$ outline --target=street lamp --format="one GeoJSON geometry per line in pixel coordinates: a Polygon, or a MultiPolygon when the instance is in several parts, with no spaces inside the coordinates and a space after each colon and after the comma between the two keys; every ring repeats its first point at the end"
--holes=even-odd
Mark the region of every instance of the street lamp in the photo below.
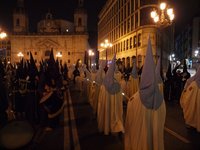
{"type": "Polygon", "coordinates": [[[20,51],[17,55],[20,59],[21,61],[22,57],[24,57],[23,53],[21,52],[20,51]]]}
{"type": "MultiPolygon", "coordinates": [[[[59,58],[62,58],[62,56],[61,52],[58,52],[56,55],[56,56],[59,61],[59,58]]],[[[62,62],[62,60],[60,60],[60,65],[62,62]]]]}
{"type": "Polygon", "coordinates": [[[7,37],[7,34],[4,32],[0,32],[0,39],[3,39],[7,37]]]}
{"type": "Polygon", "coordinates": [[[90,69],[91,67],[91,59],[94,55],[94,52],[91,50],[89,50],[88,53],[90,60],[90,69]]]}
{"type": "Polygon", "coordinates": [[[167,3],[163,2],[162,2],[158,5],[157,9],[154,9],[150,14],[151,17],[156,24],[159,30],[161,36],[160,35],[160,57],[161,63],[160,61],[161,65],[161,72],[162,74],[162,69],[163,53],[163,44],[162,39],[161,35],[162,37],[163,31],[161,30],[168,26],[171,25],[175,17],[173,8],[170,7],[167,3]]]}
{"type": "Polygon", "coordinates": [[[103,48],[105,48],[106,56],[106,68],[107,66],[107,60],[108,62],[107,57],[107,49],[108,47],[112,47],[112,43],[109,42],[107,38],[103,43],[102,42],[100,46],[103,48]]]}

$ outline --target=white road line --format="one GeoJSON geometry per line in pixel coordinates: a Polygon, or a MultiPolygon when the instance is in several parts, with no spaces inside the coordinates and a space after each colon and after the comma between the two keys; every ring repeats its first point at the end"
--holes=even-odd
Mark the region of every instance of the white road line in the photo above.
{"type": "Polygon", "coordinates": [[[166,127],[164,127],[164,130],[177,138],[183,142],[188,144],[189,142],[190,144],[190,141],[184,137],[175,132],[170,129],[166,127]]]}
{"type": "Polygon", "coordinates": [[[69,114],[67,108],[68,104],[67,103],[67,99],[66,90],[64,93],[64,100],[66,104],[64,108],[64,150],[69,150],[70,148],[70,136],[69,121],[69,114]]]}
{"type": "Polygon", "coordinates": [[[68,88],[67,92],[68,90],[68,96],[69,104],[70,108],[69,106],[70,112],[70,117],[72,132],[73,140],[74,144],[73,142],[74,146],[74,150],[80,150],[80,145],[78,135],[76,124],[75,119],[73,108],[71,97],[69,90],[68,88]]]}

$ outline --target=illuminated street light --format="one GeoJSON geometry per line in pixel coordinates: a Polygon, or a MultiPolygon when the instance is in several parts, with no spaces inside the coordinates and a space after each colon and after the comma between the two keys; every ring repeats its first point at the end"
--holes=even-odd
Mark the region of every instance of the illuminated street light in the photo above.
{"type": "Polygon", "coordinates": [[[88,53],[90,60],[90,69],[91,67],[91,60],[94,55],[94,52],[91,50],[89,50],[88,53]]]}
{"type": "Polygon", "coordinates": [[[3,39],[7,37],[7,34],[4,32],[0,32],[0,39],[3,39]]]}
{"type": "Polygon", "coordinates": [[[24,56],[22,52],[19,52],[17,55],[20,59],[21,60],[24,56]]]}
{"type": "Polygon", "coordinates": [[[173,8],[170,8],[166,3],[162,2],[161,4],[160,2],[159,9],[155,10],[153,10],[150,14],[151,18],[153,18],[154,22],[159,25],[162,26],[166,26],[171,24],[175,17],[173,8]]]}
{"type": "MultiPolygon", "coordinates": [[[[58,52],[56,55],[56,56],[59,61],[59,58],[62,58],[62,55],[61,52],[58,52]]],[[[62,59],[60,61],[60,65],[62,63],[62,59]]]]}
{"type": "Polygon", "coordinates": [[[107,66],[107,60],[108,62],[107,57],[107,49],[110,47],[112,47],[112,43],[110,43],[107,39],[102,43],[99,45],[103,48],[105,48],[106,54],[106,68],[107,66]]]}
{"type": "MultiPolygon", "coordinates": [[[[172,24],[173,21],[175,17],[173,8],[172,8],[166,3],[165,2],[161,2],[158,6],[157,9],[152,10],[150,14],[150,15],[154,22],[157,26],[159,30],[158,30],[161,36],[162,36],[163,33],[162,29],[172,24]]],[[[160,43],[161,41],[160,45],[160,49],[161,47],[160,52],[161,64],[161,68],[162,70],[163,48],[162,38],[160,37],[161,38],[160,43]]],[[[173,55],[169,56],[172,57],[172,56],[173,55]]]]}

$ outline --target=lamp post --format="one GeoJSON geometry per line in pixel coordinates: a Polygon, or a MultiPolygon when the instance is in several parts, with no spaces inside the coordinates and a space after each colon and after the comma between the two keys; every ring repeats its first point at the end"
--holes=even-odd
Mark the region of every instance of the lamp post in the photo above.
{"type": "Polygon", "coordinates": [[[162,72],[163,53],[163,44],[162,39],[163,41],[162,33],[163,35],[163,29],[168,26],[171,25],[175,17],[173,8],[170,7],[167,3],[163,2],[162,2],[158,5],[157,9],[154,9],[150,14],[151,17],[156,24],[157,26],[157,28],[160,34],[160,57],[161,63],[160,61],[161,65],[161,76],[163,75],[162,72]]]}
{"type": "Polygon", "coordinates": [[[91,59],[94,55],[94,52],[91,50],[89,50],[88,53],[90,60],[90,70],[91,68],[91,59]]]}
{"type": "MultiPolygon", "coordinates": [[[[4,40],[7,36],[7,35],[3,30],[2,32],[0,27],[0,40],[4,40]]],[[[2,46],[2,42],[1,44],[1,45],[0,49],[1,47],[3,51],[2,57],[5,57],[6,62],[7,60],[7,53],[6,48],[5,50],[2,46]]]]}
{"type": "Polygon", "coordinates": [[[20,59],[21,60],[24,56],[22,52],[19,52],[17,55],[20,59]]]}
{"type": "MultiPolygon", "coordinates": [[[[56,55],[56,57],[59,61],[59,58],[62,58],[62,55],[61,52],[58,52],[56,55]]],[[[62,63],[62,59],[60,61],[60,65],[62,63]]]]}
{"type": "Polygon", "coordinates": [[[112,43],[109,42],[107,38],[103,43],[102,42],[100,46],[103,48],[105,48],[106,56],[106,66],[105,66],[107,69],[107,60],[108,62],[107,57],[107,49],[108,47],[112,47],[112,43]]]}

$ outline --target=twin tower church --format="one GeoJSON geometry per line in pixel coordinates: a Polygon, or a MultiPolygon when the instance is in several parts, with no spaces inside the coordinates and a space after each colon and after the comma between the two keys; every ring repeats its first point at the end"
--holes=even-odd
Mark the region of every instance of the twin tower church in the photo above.
{"type": "Polygon", "coordinates": [[[67,20],[61,19],[54,19],[53,15],[49,11],[46,15],[45,18],[37,23],[37,33],[30,33],[29,28],[29,20],[25,5],[24,0],[17,0],[17,6],[14,10],[13,15],[13,30],[12,34],[8,35],[7,50],[6,58],[12,63],[17,61],[18,63],[22,56],[25,59],[29,59],[30,52],[31,52],[37,64],[42,60],[49,59],[50,51],[53,49],[55,57],[59,55],[60,56],[59,58],[62,63],[68,63],[69,65],[74,64],[79,60],[84,61],[84,56],[85,52],[89,47],[88,41],[87,22],[87,15],[86,11],[83,7],[84,0],[78,0],[78,5],[74,12],[74,21],[72,22],[67,20]],[[20,52],[23,55],[19,55],[20,52]]]}

